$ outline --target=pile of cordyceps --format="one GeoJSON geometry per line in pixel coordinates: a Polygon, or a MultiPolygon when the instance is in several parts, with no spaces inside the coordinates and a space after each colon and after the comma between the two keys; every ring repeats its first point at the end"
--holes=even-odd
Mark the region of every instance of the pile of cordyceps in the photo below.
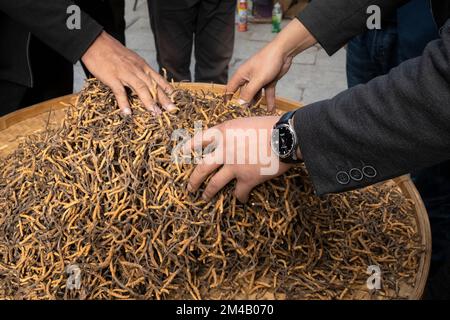
{"type": "Polygon", "coordinates": [[[401,283],[413,284],[423,250],[418,236],[411,203],[395,185],[374,186],[364,190],[320,198],[316,197],[304,168],[298,168],[255,189],[248,204],[239,204],[229,186],[208,203],[202,200],[200,192],[194,196],[186,191],[186,184],[194,165],[173,163],[170,152],[177,142],[172,140],[172,131],[183,128],[192,134],[195,121],[202,120],[204,125],[210,126],[231,118],[266,114],[262,107],[247,108],[231,103],[224,103],[222,97],[209,92],[195,92],[178,88],[171,97],[179,109],[178,113],[155,117],[141,107],[136,97],[132,96],[133,117],[122,117],[112,92],[98,81],[90,80],[79,97],[75,106],[69,109],[61,128],[30,137],[11,155],[0,161],[0,298],[31,299],[98,299],[257,298],[264,297],[287,298],[350,298],[367,289],[367,266],[378,265],[382,273],[382,288],[372,293],[379,297],[398,297],[401,283]]]}

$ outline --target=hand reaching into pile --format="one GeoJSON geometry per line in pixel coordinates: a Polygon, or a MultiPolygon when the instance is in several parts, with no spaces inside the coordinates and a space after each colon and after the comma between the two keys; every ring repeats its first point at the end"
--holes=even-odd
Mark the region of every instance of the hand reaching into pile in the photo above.
{"type": "Polygon", "coordinates": [[[125,87],[128,87],[136,93],[146,109],[155,114],[161,113],[158,103],[166,110],[170,112],[177,110],[175,106],[167,96],[173,91],[171,85],[159,74],[155,71],[137,54],[131,50],[125,47],[118,41],[105,32],[100,35],[82,57],[82,60],[92,74],[105,84],[111,88],[117,100],[119,107],[124,114],[132,114],[125,87]]]}
{"type": "Polygon", "coordinates": [[[282,78],[288,71],[295,56],[301,52],[315,44],[317,41],[298,19],[293,19],[276,38],[260,51],[245,62],[236,72],[228,83],[226,90],[226,95],[231,97],[239,88],[241,89],[240,100],[240,104],[249,104],[258,93],[263,89],[265,90],[266,101],[269,112],[275,110],[275,90],[278,80],[282,78]]]}

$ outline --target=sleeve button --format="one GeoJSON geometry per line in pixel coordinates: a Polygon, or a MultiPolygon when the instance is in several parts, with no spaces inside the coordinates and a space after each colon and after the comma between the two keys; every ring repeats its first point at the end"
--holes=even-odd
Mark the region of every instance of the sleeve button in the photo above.
{"type": "Polygon", "coordinates": [[[377,176],[377,172],[375,168],[374,167],[369,165],[370,166],[364,166],[362,169],[363,174],[368,178],[373,178],[377,176]]]}
{"type": "Polygon", "coordinates": [[[350,177],[355,181],[361,181],[363,178],[363,174],[361,170],[356,168],[354,168],[349,171],[349,173],[350,177]]]}
{"type": "Polygon", "coordinates": [[[336,175],[336,179],[339,184],[346,185],[350,182],[350,177],[347,173],[343,171],[339,171],[336,175]]]}

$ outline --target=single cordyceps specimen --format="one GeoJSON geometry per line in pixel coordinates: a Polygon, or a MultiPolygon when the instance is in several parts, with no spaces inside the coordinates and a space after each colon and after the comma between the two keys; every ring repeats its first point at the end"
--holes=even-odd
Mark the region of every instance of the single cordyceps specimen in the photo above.
{"type": "Polygon", "coordinates": [[[174,129],[184,129],[193,134],[195,121],[201,120],[209,127],[231,118],[266,114],[260,107],[244,108],[232,103],[224,104],[223,98],[211,93],[197,93],[177,88],[172,97],[180,111],[176,115],[164,113],[161,117],[154,117],[141,107],[136,97],[132,97],[133,117],[121,117],[112,92],[97,80],[90,80],[79,97],[76,106],[69,109],[62,128],[31,137],[12,154],[0,162],[0,298],[39,299],[99,299],[122,298],[144,299],[273,297],[278,298],[350,298],[367,289],[367,266],[378,265],[382,273],[382,288],[370,294],[382,297],[400,297],[400,284],[414,282],[422,251],[411,204],[394,184],[387,184],[353,192],[319,198],[315,196],[304,168],[298,168],[255,189],[247,206],[237,202],[229,186],[209,203],[204,202],[199,194],[191,195],[186,190],[186,184],[194,165],[173,163],[171,153],[177,142],[171,140],[174,129]]]}

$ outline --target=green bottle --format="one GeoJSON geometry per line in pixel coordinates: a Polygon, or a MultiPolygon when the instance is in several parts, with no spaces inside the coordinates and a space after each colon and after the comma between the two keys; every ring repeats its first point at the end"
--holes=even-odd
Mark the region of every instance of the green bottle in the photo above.
{"type": "Polygon", "coordinates": [[[274,5],[272,13],[272,33],[278,33],[281,31],[282,11],[281,6],[279,2],[278,2],[274,5]]]}

